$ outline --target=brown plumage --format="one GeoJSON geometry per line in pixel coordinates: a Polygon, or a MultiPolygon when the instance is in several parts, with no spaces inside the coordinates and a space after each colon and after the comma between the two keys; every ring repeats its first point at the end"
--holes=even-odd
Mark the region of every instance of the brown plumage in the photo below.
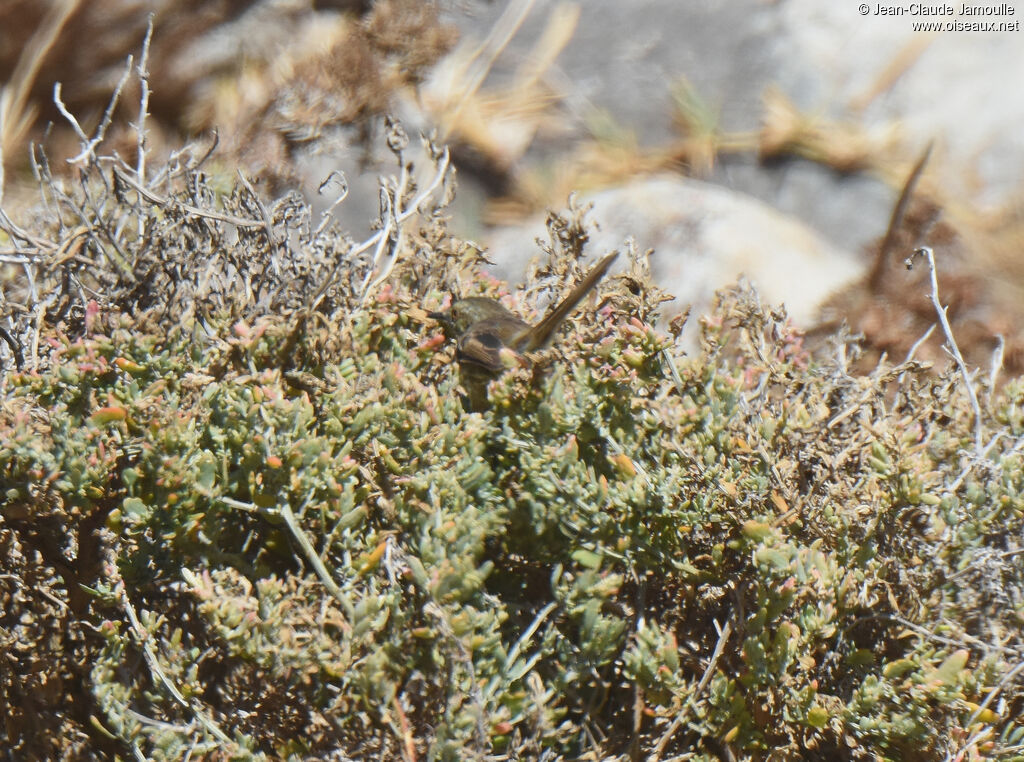
{"type": "Polygon", "coordinates": [[[429,313],[431,317],[443,323],[449,335],[456,338],[456,354],[473,409],[486,408],[486,384],[508,367],[502,351],[510,350],[517,354],[535,351],[548,345],[562,322],[603,277],[619,253],[613,251],[591,269],[579,284],[536,325],[531,325],[494,300],[484,297],[469,297],[457,300],[447,311],[429,313]]]}

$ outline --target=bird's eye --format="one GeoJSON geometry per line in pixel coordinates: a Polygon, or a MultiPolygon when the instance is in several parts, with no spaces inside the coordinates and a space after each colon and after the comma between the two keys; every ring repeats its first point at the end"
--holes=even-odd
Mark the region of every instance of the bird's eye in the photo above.
{"type": "Polygon", "coordinates": [[[450,315],[452,319],[457,320],[459,316],[459,311],[457,307],[453,306],[450,310],[450,315]]]}

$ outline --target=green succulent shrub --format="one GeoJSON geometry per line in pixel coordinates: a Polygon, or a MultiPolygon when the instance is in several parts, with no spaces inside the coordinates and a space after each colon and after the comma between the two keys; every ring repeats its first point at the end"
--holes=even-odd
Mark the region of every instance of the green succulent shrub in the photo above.
{"type": "MultiPolygon", "coordinates": [[[[427,315],[452,290],[496,297],[533,319],[586,268],[583,211],[551,216],[541,264],[516,295],[479,273],[480,251],[449,233],[442,212],[452,189],[445,152],[427,146],[438,175],[426,190],[411,185],[405,138],[391,126],[401,177],[391,180],[380,234],[360,245],[292,196],[267,207],[247,185],[225,191],[193,169],[155,200],[96,162],[63,197],[87,216],[79,229],[42,215],[33,234],[5,228],[31,260],[41,293],[53,296],[25,370],[5,366],[0,428],[0,689],[7,716],[0,738],[20,758],[281,759],[885,759],[1024,758],[1024,585],[1022,452],[1024,387],[1014,380],[997,393],[984,386],[978,419],[961,376],[907,362],[855,378],[844,369],[855,343],[837,338],[833,351],[812,357],[781,311],[765,310],[751,291],[733,290],[699,323],[700,350],[683,352],[680,321],[660,323],[663,300],[638,253],[574,316],[553,345],[491,383],[487,412],[466,412],[453,349],[427,315]],[[53,262],[38,241],[77,242],[91,269],[53,262]]],[[[19,333],[31,347],[32,323],[19,333]]]]}

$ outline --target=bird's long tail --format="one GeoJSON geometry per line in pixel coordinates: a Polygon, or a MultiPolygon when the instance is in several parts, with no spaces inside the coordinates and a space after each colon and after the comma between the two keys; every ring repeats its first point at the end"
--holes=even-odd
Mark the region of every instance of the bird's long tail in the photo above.
{"type": "Polygon", "coordinates": [[[567,297],[560,302],[537,324],[524,333],[516,342],[518,351],[534,351],[547,345],[562,322],[585,296],[597,285],[618,255],[617,251],[607,255],[593,267],[567,297]]]}

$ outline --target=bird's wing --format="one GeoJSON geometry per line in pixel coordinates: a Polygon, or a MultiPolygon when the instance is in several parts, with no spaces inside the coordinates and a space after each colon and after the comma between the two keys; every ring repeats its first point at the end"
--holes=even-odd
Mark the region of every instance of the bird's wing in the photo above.
{"type": "Polygon", "coordinates": [[[483,323],[472,326],[457,340],[457,358],[461,364],[470,364],[484,369],[492,373],[499,373],[506,367],[501,357],[501,352],[506,346],[502,340],[496,326],[485,324],[492,321],[483,321],[483,323]]]}

